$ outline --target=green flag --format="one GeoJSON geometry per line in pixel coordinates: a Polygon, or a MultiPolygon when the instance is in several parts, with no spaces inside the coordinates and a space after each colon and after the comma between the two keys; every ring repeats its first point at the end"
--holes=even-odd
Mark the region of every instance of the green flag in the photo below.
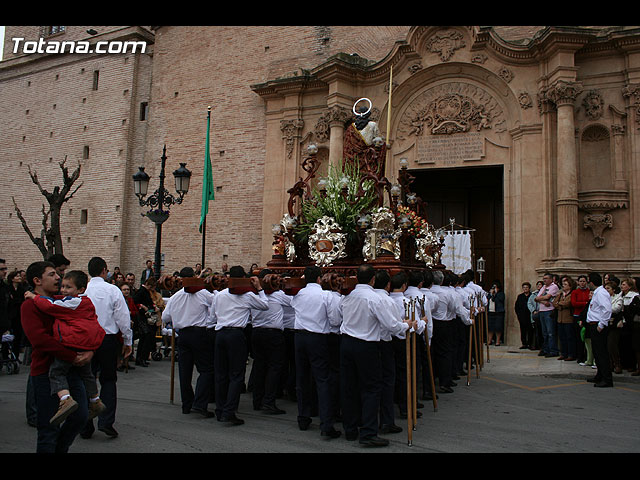
{"type": "Polygon", "coordinates": [[[207,120],[207,128],[206,141],[204,165],[203,180],[201,215],[199,230],[202,234],[202,227],[209,209],[209,201],[214,199],[214,189],[211,163],[210,156],[210,110],[209,108],[207,120]]]}

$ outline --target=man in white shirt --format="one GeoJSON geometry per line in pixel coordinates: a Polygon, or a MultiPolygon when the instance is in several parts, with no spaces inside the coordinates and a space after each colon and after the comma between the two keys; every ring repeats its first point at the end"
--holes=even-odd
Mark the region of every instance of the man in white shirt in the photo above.
{"type": "MultiPolygon", "coordinates": [[[[191,293],[187,292],[183,287],[170,297],[162,314],[163,323],[170,323],[180,337],[177,344],[179,381],[183,414],[188,414],[193,411],[208,419],[215,413],[208,411],[208,405],[214,385],[214,349],[207,331],[210,315],[210,309],[214,295],[204,288],[191,293]],[[199,374],[194,393],[192,381],[194,365],[199,374]]],[[[194,270],[190,267],[184,267],[180,272],[180,278],[189,278],[194,277],[194,270]]]]}
{"type": "Polygon", "coordinates": [[[380,341],[382,329],[386,329],[394,336],[408,329],[410,325],[399,320],[394,312],[383,304],[382,298],[373,289],[375,278],[375,271],[370,264],[364,264],[359,267],[357,275],[358,283],[353,291],[342,299],[339,305],[339,311],[342,319],[341,332],[341,389],[343,401],[343,423],[347,440],[354,440],[359,437],[359,442],[365,446],[379,447],[388,445],[388,440],[378,437],[378,411],[380,404],[381,376],[380,341]]]}
{"type": "Polygon", "coordinates": [[[296,392],[298,407],[298,425],[301,430],[307,430],[311,422],[312,400],[312,381],[315,381],[318,398],[318,411],[320,419],[321,436],[327,439],[338,438],[342,433],[334,428],[336,407],[331,375],[328,336],[331,330],[331,322],[335,323],[333,314],[335,298],[332,292],[324,290],[318,282],[322,272],[318,266],[305,267],[304,277],[307,284],[293,298],[291,304],[295,311],[296,392]]]}
{"type": "Polygon", "coordinates": [[[468,358],[468,349],[469,329],[472,323],[470,316],[470,311],[473,301],[473,293],[470,289],[466,288],[466,281],[464,276],[453,275],[451,280],[456,282],[450,286],[454,290],[458,310],[454,322],[455,328],[454,343],[454,359],[452,369],[452,376],[453,380],[458,380],[463,373],[463,366],[465,362],[465,358],[468,358]]]}
{"type": "MultiPolygon", "coordinates": [[[[93,257],[88,263],[88,272],[91,277],[85,292],[94,305],[99,322],[106,334],[101,346],[96,351],[92,360],[92,371],[100,383],[100,397],[107,408],[103,413],[98,416],[98,429],[111,437],[115,437],[119,434],[114,428],[117,403],[117,363],[119,353],[125,358],[132,352],[132,340],[131,319],[129,310],[121,290],[116,286],[106,282],[108,269],[105,260],[99,257],[93,257]],[[122,334],[123,346],[119,342],[118,333],[122,334]]],[[[89,439],[95,430],[93,420],[89,420],[80,434],[82,438],[89,439]]]]}
{"type": "Polygon", "coordinates": [[[612,314],[612,308],[611,297],[609,293],[602,285],[602,280],[600,274],[593,272],[588,275],[589,281],[589,287],[593,290],[592,297],[588,306],[587,317],[587,327],[589,329],[594,357],[597,368],[597,372],[594,378],[589,380],[596,387],[613,387],[613,383],[609,357],[607,346],[608,324],[612,314]]]}
{"type": "MultiPolygon", "coordinates": [[[[250,317],[251,309],[265,310],[269,308],[268,300],[257,277],[251,277],[251,282],[258,294],[252,292],[240,293],[232,293],[226,288],[215,295],[212,304],[210,321],[216,325],[214,361],[215,375],[216,415],[218,420],[233,426],[242,425],[244,421],[236,416],[237,410],[245,379],[247,354],[247,344],[244,332],[250,317]]],[[[242,266],[235,266],[230,269],[230,278],[242,278],[247,276],[242,266]]]]}
{"type": "MultiPolygon", "coordinates": [[[[251,339],[253,358],[252,373],[251,371],[253,406],[254,410],[259,410],[269,414],[282,414],[287,413],[276,406],[276,399],[285,362],[286,347],[284,333],[284,307],[290,307],[292,296],[287,295],[281,290],[271,290],[265,285],[264,289],[268,300],[269,309],[265,310],[252,309],[252,328],[251,339]]],[[[268,269],[262,269],[259,275],[261,279],[272,272],[268,269]]]]}
{"type": "MultiPolygon", "coordinates": [[[[381,433],[398,433],[402,431],[401,427],[395,425],[394,398],[396,379],[396,363],[394,355],[393,339],[394,337],[387,328],[381,328],[380,341],[381,371],[380,415],[379,427],[381,433]]],[[[381,297],[384,307],[395,313],[399,321],[403,321],[404,317],[404,311],[403,306],[398,304],[395,300],[390,297],[391,279],[387,270],[376,270],[375,276],[374,291],[381,297]]]]}
{"type": "Polygon", "coordinates": [[[450,278],[446,278],[442,271],[437,270],[433,272],[434,283],[430,290],[437,295],[437,299],[436,306],[432,313],[434,326],[432,344],[432,350],[436,372],[433,374],[438,377],[439,389],[440,393],[453,393],[452,387],[458,385],[452,380],[453,351],[453,340],[454,336],[452,319],[454,319],[459,308],[454,297],[455,293],[449,288],[450,282],[450,278]]]}

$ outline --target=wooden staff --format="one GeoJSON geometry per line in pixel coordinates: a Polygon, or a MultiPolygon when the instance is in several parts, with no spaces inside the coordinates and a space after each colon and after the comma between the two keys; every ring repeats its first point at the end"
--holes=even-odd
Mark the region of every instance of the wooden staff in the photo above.
{"type": "MultiPolygon", "coordinates": [[[[475,355],[476,359],[479,358],[478,343],[476,335],[477,335],[476,322],[474,321],[471,326],[472,330],[474,334],[475,342],[475,355]]],[[[479,378],[479,372],[480,368],[476,367],[476,378],[479,378]]]]}
{"type": "Polygon", "coordinates": [[[175,355],[175,330],[172,325],[171,348],[171,364],[170,387],[170,403],[174,405],[174,377],[175,355]]]}
{"type": "Polygon", "coordinates": [[[488,316],[487,309],[485,308],[483,313],[485,325],[485,334],[486,348],[487,363],[490,363],[489,345],[488,338],[488,316]]]}
{"type": "MultiPolygon", "coordinates": [[[[412,447],[413,418],[413,406],[412,402],[413,396],[412,389],[411,354],[411,336],[409,330],[407,330],[405,335],[406,341],[405,348],[406,352],[406,380],[407,402],[407,425],[408,445],[412,447]]],[[[407,320],[409,317],[409,313],[406,309],[411,307],[411,302],[407,305],[405,302],[405,313],[407,320]]]]}
{"type": "MultiPolygon", "coordinates": [[[[470,384],[470,378],[472,355],[473,348],[472,347],[473,341],[474,328],[473,330],[474,323],[471,323],[469,330],[469,342],[468,349],[467,382],[467,386],[471,385],[470,384]]],[[[473,321],[472,304],[472,300],[470,297],[470,317],[473,321]]],[[[477,363],[476,365],[476,371],[478,368],[477,363]]],[[[477,359],[477,353],[476,356],[477,359]]]]}
{"type": "MultiPolygon", "coordinates": [[[[477,341],[476,349],[480,348],[480,356],[476,351],[476,368],[482,370],[484,363],[484,339],[483,330],[484,326],[483,315],[481,311],[475,316],[477,324],[476,329],[476,343],[477,341]]],[[[482,305],[481,300],[480,294],[476,292],[474,300],[478,308],[482,305]]]]}
{"type": "MultiPolygon", "coordinates": [[[[428,329],[426,329],[425,334],[426,352],[429,371],[430,383],[430,387],[434,409],[434,412],[437,412],[437,397],[435,389],[435,385],[431,355],[428,329]]],[[[420,301],[422,317],[426,316],[425,315],[425,310],[424,308],[425,298],[424,295],[420,301]]]]}
{"type": "MultiPolygon", "coordinates": [[[[416,333],[414,329],[411,334],[412,375],[412,390],[413,420],[413,430],[417,429],[416,428],[417,420],[417,380],[416,357],[416,333]]],[[[415,316],[412,310],[412,321],[415,321],[415,316]]]]}

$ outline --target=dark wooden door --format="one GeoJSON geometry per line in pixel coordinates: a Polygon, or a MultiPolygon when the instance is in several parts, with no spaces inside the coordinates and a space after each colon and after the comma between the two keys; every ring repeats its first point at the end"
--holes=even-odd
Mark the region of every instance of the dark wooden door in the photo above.
{"type": "MultiPolygon", "coordinates": [[[[451,218],[455,218],[455,223],[474,230],[472,237],[472,248],[475,255],[473,267],[475,271],[479,257],[485,258],[486,266],[482,281],[487,290],[496,279],[504,286],[503,242],[504,236],[503,182],[503,167],[499,167],[416,170],[411,172],[416,178],[412,186],[414,191],[427,203],[427,221],[437,228],[449,224],[451,218]]],[[[476,283],[480,277],[476,274],[476,283]]]]}

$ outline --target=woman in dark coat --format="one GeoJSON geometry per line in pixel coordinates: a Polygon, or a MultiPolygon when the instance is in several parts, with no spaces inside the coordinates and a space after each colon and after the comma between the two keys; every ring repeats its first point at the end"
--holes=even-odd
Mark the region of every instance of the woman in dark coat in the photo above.
{"type": "Polygon", "coordinates": [[[492,344],[494,335],[496,336],[495,345],[500,346],[502,341],[502,337],[504,330],[505,304],[505,296],[501,289],[500,283],[496,280],[493,284],[489,293],[488,300],[488,344],[492,344]]]}

